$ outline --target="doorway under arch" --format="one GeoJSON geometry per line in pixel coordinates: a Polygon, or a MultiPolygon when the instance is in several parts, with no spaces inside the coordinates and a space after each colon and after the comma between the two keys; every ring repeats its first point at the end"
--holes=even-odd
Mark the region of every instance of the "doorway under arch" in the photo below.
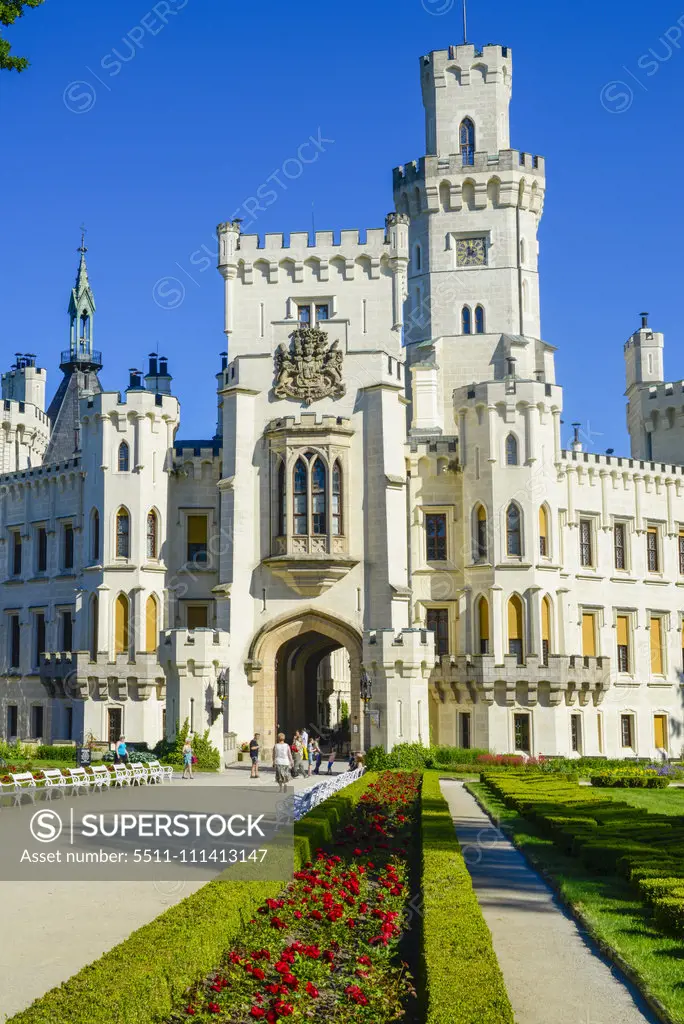
{"type": "Polygon", "coordinates": [[[306,726],[309,732],[319,734],[325,731],[318,702],[318,684],[319,668],[324,659],[340,648],[344,648],[349,656],[350,694],[350,725],[352,746],[358,746],[362,737],[362,720],[359,682],[361,673],[362,639],[360,631],[350,623],[316,610],[310,610],[276,620],[263,627],[255,637],[251,645],[247,664],[248,678],[254,686],[254,728],[261,736],[265,748],[274,743],[277,730],[284,732],[289,740],[296,729],[306,726]]]}

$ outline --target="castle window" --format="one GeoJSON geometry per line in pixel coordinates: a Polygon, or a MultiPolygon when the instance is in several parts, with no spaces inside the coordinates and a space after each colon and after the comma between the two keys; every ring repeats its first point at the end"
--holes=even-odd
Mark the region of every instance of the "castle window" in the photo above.
{"type": "Polygon", "coordinates": [[[63,569],[72,569],[74,566],[74,530],[72,524],[65,524],[63,531],[63,569]]]}
{"type": "Polygon", "coordinates": [[[463,166],[474,165],[475,143],[475,129],[473,121],[469,118],[465,118],[461,123],[459,131],[459,139],[462,162],[463,166]]]}
{"type": "Polygon", "coordinates": [[[549,662],[549,655],[551,647],[551,603],[548,596],[543,597],[541,607],[541,629],[542,651],[542,666],[548,666],[549,662]]]}
{"type": "Polygon", "coordinates": [[[476,509],[475,532],[475,547],[474,556],[477,561],[486,560],[488,551],[488,538],[487,515],[484,506],[480,505],[476,509]]]}
{"type": "Polygon", "coordinates": [[[22,569],[22,539],[20,531],[16,530],[12,532],[12,576],[20,576],[22,569]]]}
{"type": "Polygon", "coordinates": [[[93,509],[91,516],[91,556],[93,561],[98,561],[100,557],[100,519],[98,509],[93,509]]]}
{"type": "Polygon", "coordinates": [[[631,714],[623,714],[621,717],[621,744],[623,748],[634,748],[634,716],[631,714]]]}
{"type": "Polygon", "coordinates": [[[446,514],[426,514],[425,519],[426,541],[426,555],[427,561],[445,561],[447,557],[446,514]]]}
{"type": "Polygon", "coordinates": [[[128,472],[130,467],[130,452],[128,443],[122,440],[118,450],[118,468],[119,472],[128,472]]]}
{"type": "Polygon", "coordinates": [[[60,615],[61,650],[65,652],[71,652],[73,645],[73,616],[71,610],[63,610],[60,615]]]}
{"type": "Polygon", "coordinates": [[[513,595],[508,602],[508,653],[515,656],[518,664],[523,664],[524,659],[523,628],[523,612],[522,601],[518,595],[513,595]]]}
{"type": "Polygon", "coordinates": [[[482,306],[478,305],[475,310],[475,334],[483,334],[485,330],[484,319],[484,310],[482,306]]]}
{"type": "Polygon", "coordinates": [[[582,641],[582,653],[583,657],[596,657],[597,650],[596,639],[596,615],[592,612],[584,612],[581,619],[582,641]]]}
{"type": "Polygon", "coordinates": [[[684,530],[680,529],[678,539],[679,572],[680,575],[684,575],[684,530]]]}
{"type": "Polygon", "coordinates": [[[128,558],[130,554],[130,518],[126,509],[122,508],[117,512],[116,521],[116,557],[123,558],[128,558]]]}
{"type": "Polygon", "coordinates": [[[9,618],[9,660],[10,668],[18,669],[20,666],[20,622],[18,614],[12,614],[9,618]]]}
{"type": "Polygon", "coordinates": [[[145,627],[145,649],[147,653],[156,653],[158,645],[158,604],[155,594],[150,594],[146,602],[145,627]]]}
{"type": "Polygon", "coordinates": [[[489,609],[487,600],[483,595],[479,600],[477,607],[478,611],[479,641],[479,653],[485,655],[489,653],[489,642],[490,638],[489,625],[489,609]]]}
{"type": "Polygon", "coordinates": [[[416,243],[414,250],[414,270],[419,272],[422,268],[422,250],[420,244],[416,243]]]}
{"type": "Polygon", "coordinates": [[[317,535],[327,535],[327,496],[326,492],[327,486],[327,475],[325,466],[319,457],[314,463],[311,475],[312,491],[312,511],[313,533],[317,535]]]}
{"type": "Polygon", "coordinates": [[[518,443],[515,435],[509,434],[506,439],[505,450],[506,464],[510,466],[518,465],[518,443]]]}
{"type": "Polygon", "coordinates": [[[46,627],[45,612],[35,612],[34,621],[34,658],[33,663],[35,667],[39,667],[41,656],[45,653],[46,647],[46,627]]]}
{"type": "Polygon", "coordinates": [[[197,564],[207,564],[207,515],[188,515],[187,520],[187,561],[197,564]]]}
{"type": "Polygon", "coordinates": [[[659,616],[651,616],[649,629],[650,637],[651,675],[664,675],[663,643],[663,619],[659,616]]]}
{"type": "Polygon", "coordinates": [[[147,514],[146,529],[146,554],[148,559],[156,559],[158,556],[158,519],[156,511],[152,510],[147,514]]]}
{"type": "Polygon", "coordinates": [[[307,488],[307,468],[304,461],[300,456],[295,465],[293,475],[293,531],[295,535],[306,535],[308,531],[308,510],[307,505],[308,501],[307,488]]]}
{"type": "Polygon", "coordinates": [[[541,505],[539,511],[539,539],[540,557],[549,557],[549,542],[548,511],[546,505],[541,505]]]}
{"type": "Polygon", "coordinates": [[[614,561],[616,570],[626,570],[625,532],[625,523],[614,523],[614,561]]]}
{"type": "Polygon", "coordinates": [[[99,599],[97,594],[93,594],[90,605],[90,660],[94,662],[97,658],[97,653],[99,645],[99,599]]]}
{"type": "Polygon", "coordinates": [[[278,536],[284,536],[286,532],[286,516],[287,518],[286,508],[285,463],[281,460],[279,464],[277,480],[278,500],[277,512],[278,518],[278,536]]]}
{"type": "Polygon", "coordinates": [[[343,532],[342,493],[342,471],[339,461],[336,461],[333,468],[332,483],[332,532],[333,536],[341,536],[343,532]]]}
{"type": "Polygon", "coordinates": [[[647,530],[647,564],[648,572],[655,573],[659,571],[658,531],[656,527],[649,527],[647,530]]]}
{"type": "Polygon", "coordinates": [[[581,753],[582,745],[582,715],[575,713],[570,716],[571,720],[571,751],[581,753]]]}
{"type": "Polygon", "coordinates": [[[317,323],[323,321],[327,321],[329,318],[329,304],[316,304],[315,309],[315,318],[317,323]]]}
{"type": "Polygon", "coordinates": [[[515,503],[511,503],[506,512],[506,552],[508,556],[521,556],[522,552],[521,521],[520,509],[515,503]]]}
{"type": "Polygon", "coordinates": [[[42,526],[37,529],[37,551],[36,568],[37,572],[42,573],[47,571],[47,543],[48,539],[46,527],[42,526]]]}
{"type": "Polygon", "coordinates": [[[440,657],[449,654],[449,633],[448,608],[430,608],[427,610],[426,623],[426,628],[434,633],[435,653],[440,657]]]}
{"type": "Polygon", "coordinates": [[[472,334],[472,316],[470,308],[466,306],[462,307],[461,320],[461,324],[462,334],[467,335],[472,334]]]}
{"type": "Polygon", "coordinates": [[[580,519],[579,528],[580,558],[580,564],[584,567],[589,567],[593,566],[593,551],[592,524],[590,519],[580,519]]]}
{"type": "Polygon", "coordinates": [[[630,673],[629,619],[627,615],[618,615],[616,619],[617,645],[617,670],[621,673],[630,673]]]}
{"type": "Polygon", "coordinates": [[[7,740],[16,739],[18,732],[18,708],[16,704],[7,706],[7,740]]]}
{"type": "Polygon", "coordinates": [[[657,749],[667,752],[668,748],[668,716],[665,714],[656,714],[654,717],[654,744],[657,749]]]}
{"type": "Polygon", "coordinates": [[[299,305],[297,308],[298,320],[300,324],[309,324],[311,320],[311,308],[309,304],[304,305],[299,305]]]}
{"type": "Polygon", "coordinates": [[[530,753],[531,748],[530,735],[530,715],[527,713],[518,713],[514,715],[514,734],[515,750],[530,753]]]}
{"type": "Polygon", "coordinates": [[[129,654],[129,601],[125,594],[119,594],[116,599],[115,606],[115,654],[129,654]]]}

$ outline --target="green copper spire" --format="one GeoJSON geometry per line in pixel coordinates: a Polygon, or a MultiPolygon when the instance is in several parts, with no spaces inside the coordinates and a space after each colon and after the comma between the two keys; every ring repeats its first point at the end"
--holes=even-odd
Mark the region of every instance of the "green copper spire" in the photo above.
{"type": "Polygon", "coordinates": [[[74,364],[101,367],[101,354],[93,349],[93,325],[95,309],[95,300],[89,281],[85,256],[87,249],[84,243],[85,229],[82,227],[81,244],[77,251],[81,254],[75,285],[71,292],[68,311],[70,319],[70,349],[62,354],[62,368],[74,364]]]}

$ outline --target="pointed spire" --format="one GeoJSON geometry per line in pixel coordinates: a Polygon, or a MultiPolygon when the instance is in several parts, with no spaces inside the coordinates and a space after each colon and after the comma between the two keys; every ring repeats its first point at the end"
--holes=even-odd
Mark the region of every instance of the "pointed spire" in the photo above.
{"type": "Polygon", "coordinates": [[[70,346],[68,352],[62,352],[61,365],[63,369],[73,364],[101,366],[101,354],[93,350],[93,327],[95,308],[95,301],[88,277],[85,255],[88,250],[85,244],[85,228],[81,226],[81,243],[77,250],[81,254],[74,287],[71,291],[68,311],[70,319],[70,346]]]}

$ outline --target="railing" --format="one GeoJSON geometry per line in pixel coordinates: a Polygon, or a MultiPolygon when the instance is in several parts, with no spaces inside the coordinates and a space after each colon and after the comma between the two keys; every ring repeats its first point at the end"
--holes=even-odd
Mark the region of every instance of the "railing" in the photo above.
{"type": "Polygon", "coordinates": [[[89,350],[84,347],[81,351],[62,350],[60,364],[67,364],[72,362],[76,362],[94,364],[100,366],[102,365],[102,352],[94,349],[89,350]]]}
{"type": "Polygon", "coordinates": [[[365,770],[362,766],[352,771],[348,771],[316,785],[306,791],[295,793],[294,798],[294,820],[298,821],[311,810],[330,796],[357,780],[363,775],[365,770]]]}

